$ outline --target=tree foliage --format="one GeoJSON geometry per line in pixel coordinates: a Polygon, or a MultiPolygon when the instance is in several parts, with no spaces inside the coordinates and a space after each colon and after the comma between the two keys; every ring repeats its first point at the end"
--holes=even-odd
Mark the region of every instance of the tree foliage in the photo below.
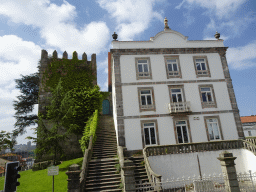
{"type": "Polygon", "coordinates": [[[39,77],[38,73],[35,73],[30,75],[24,76],[22,74],[20,79],[15,79],[16,84],[17,82],[16,88],[20,90],[21,94],[21,95],[17,96],[17,100],[15,100],[13,105],[16,112],[14,116],[16,119],[15,128],[13,132],[13,134],[16,138],[20,133],[21,135],[26,132],[25,128],[32,125],[35,125],[38,118],[38,116],[36,115],[28,115],[28,113],[32,112],[35,104],[38,104],[39,81],[39,77]]]}
{"type": "Polygon", "coordinates": [[[11,133],[7,132],[2,130],[0,133],[0,152],[2,149],[6,149],[7,147],[11,149],[12,152],[13,150],[13,148],[16,143],[16,140],[12,137],[11,133]]]}
{"type": "Polygon", "coordinates": [[[100,90],[99,86],[95,86],[93,89],[81,88],[75,88],[69,91],[65,96],[63,100],[62,105],[63,110],[67,112],[63,118],[63,124],[67,129],[70,133],[73,133],[77,135],[82,135],[85,127],[88,120],[93,114],[96,110],[101,110],[102,104],[102,99],[103,97],[100,91],[100,90]]]}
{"type": "Polygon", "coordinates": [[[64,98],[65,94],[61,85],[61,79],[60,79],[58,84],[54,91],[52,93],[51,101],[51,105],[47,107],[47,115],[48,123],[44,122],[42,118],[42,116],[40,116],[38,124],[37,133],[37,138],[36,140],[37,144],[37,148],[35,151],[38,158],[39,158],[43,157],[41,156],[46,154],[50,155],[53,154],[54,156],[53,161],[54,159],[54,166],[56,163],[56,159],[57,161],[59,157],[62,158],[63,156],[63,149],[60,143],[65,141],[67,138],[67,133],[63,127],[62,123],[63,113],[65,113],[65,111],[63,111],[61,106],[63,98],[64,98]],[[50,128],[46,128],[45,124],[48,124],[50,128]]]}

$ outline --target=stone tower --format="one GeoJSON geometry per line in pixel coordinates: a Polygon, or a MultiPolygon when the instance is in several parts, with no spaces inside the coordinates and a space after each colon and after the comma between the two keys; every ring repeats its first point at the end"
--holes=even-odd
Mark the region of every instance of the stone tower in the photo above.
{"type": "MultiPolygon", "coordinates": [[[[41,55],[41,61],[39,71],[39,80],[40,78],[39,85],[39,103],[38,112],[42,114],[46,114],[46,108],[50,103],[49,99],[46,99],[51,96],[51,92],[47,91],[44,89],[42,81],[44,72],[47,68],[49,62],[51,62],[51,58],[48,57],[48,53],[46,50],[42,50],[41,55]]],[[[65,155],[67,156],[67,159],[79,157],[83,156],[82,155],[82,154],[79,142],[82,136],[83,135],[79,136],[72,135],[70,140],[68,143],[62,144],[66,147],[63,147],[65,155]]],[[[82,64],[83,66],[87,66],[92,70],[92,74],[96,77],[93,81],[93,85],[97,85],[97,71],[96,58],[96,54],[92,54],[91,57],[91,61],[89,61],[88,62],[86,53],[83,53],[82,58],[83,62],[82,64]]],[[[52,55],[52,59],[53,58],[60,60],[62,59],[58,58],[58,54],[56,50],[55,50],[52,55]]],[[[48,120],[43,120],[44,124],[47,128],[51,128],[51,126],[48,120]]],[[[66,51],[63,54],[62,60],[63,59],[68,59],[68,55],[66,51]]],[[[73,55],[73,56],[77,57],[77,53],[75,51],[73,55]]],[[[43,160],[50,157],[43,156],[42,160],[43,160]]]]}

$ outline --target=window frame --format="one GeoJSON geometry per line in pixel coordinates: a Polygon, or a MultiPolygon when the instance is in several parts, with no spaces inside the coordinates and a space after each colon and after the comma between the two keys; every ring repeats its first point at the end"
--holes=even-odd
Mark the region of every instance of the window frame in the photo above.
{"type": "Polygon", "coordinates": [[[175,103],[173,102],[172,101],[172,94],[171,90],[174,89],[181,89],[182,91],[182,97],[183,101],[181,102],[186,102],[185,94],[184,89],[184,85],[168,85],[169,93],[170,103],[175,103]]]}
{"type": "Polygon", "coordinates": [[[180,62],[179,55],[167,55],[169,56],[164,56],[164,58],[166,70],[167,79],[174,78],[182,78],[181,68],[180,66],[180,62]],[[169,75],[168,65],[167,60],[173,60],[171,59],[176,59],[177,61],[177,63],[178,75],[169,75]]]}
{"type": "Polygon", "coordinates": [[[160,145],[159,136],[158,128],[157,119],[153,119],[151,120],[143,120],[139,121],[141,122],[141,131],[142,143],[143,149],[147,146],[151,146],[160,145]],[[155,131],[156,137],[155,135],[156,139],[156,144],[154,145],[147,145],[145,144],[144,135],[144,124],[147,123],[154,123],[155,127],[155,131]]]}
{"type": "Polygon", "coordinates": [[[222,128],[219,116],[204,116],[204,119],[206,131],[208,141],[215,141],[224,140],[222,129],[222,128]],[[208,128],[207,119],[217,119],[218,126],[220,137],[220,139],[218,139],[210,140],[209,132],[208,128]]]}
{"type": "Polygon", "coordinates": [[[217,104],[215,94],[214,89],[212,84],[200,84],[202,85],[198,85],[200,97],[202,109],[207,108],[217,108],[217,104]],[[214,102],[203,102],[202,93],[201,88],[210,88],[211,94],[213,101],[214,102]]]}
{"type": "Polygon", "coordinates": [[[139,108],[140,112],[147,111],[156,111],[155,102],[154,91],[153,87],[140,87],[136,88],[138,89],[138,94],[139,108]],[[143,90],[150,90],[151,92],[151,98],[152,106],[150,107],[144,107],[144,109],[141,103],[141,91],[143,90]]]}
{"type": "Polygon", "coordinates": [[[210,69],[209,66],[207,56],[193,56],[193,59],[195,70],[196,75],[197,79],[199,77],[211,77],[210,69]],[[198,74],[199,70],[197,70],[196,63],[196,59],[205,59],[205,62],[207,70],[204,71],[208,73],[206,74],[198,74]]]}
{"type": "Polygon", "coordinates": [[[177,129],[176,124],[177,121],[186,121],[188,135],[189,141],[189,143],[192,143],[193,142],[192,137],[191,131],[190,127],[189,118],[188,116],[174,116],[173,119],[174,135],[175,135],[176,144],[180,144],[178,141],[177,129]]]}
{"type": "MultiPolygon", "coordinates": [[[[139,58],[135,58],[135,64],[136,70],[135,68],[136,72],[136,78],[137,80],[144,79],[152,79],[152,75],[151,66],[150,57],[137,57],[139,58]],[[149,75],[147,76],[139,76],[140,72],[139,73],[138,62],[140,60],[145,60],[149,61],[147,62],[149,73],[148,71],[149,75]]],[[[144,71],[143,73],[145,73],[144,71]]]]}

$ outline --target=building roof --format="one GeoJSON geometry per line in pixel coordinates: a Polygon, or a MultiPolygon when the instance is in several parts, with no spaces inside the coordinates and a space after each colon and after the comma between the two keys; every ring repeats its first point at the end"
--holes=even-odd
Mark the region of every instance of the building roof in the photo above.
{"type": "Polygon", "coordinates": [[[241,117],[241,121],[242,123],[246,123],[255,122],[256,124],[256,116],[254,115],[250,116],[245,116],[241,117]]]}

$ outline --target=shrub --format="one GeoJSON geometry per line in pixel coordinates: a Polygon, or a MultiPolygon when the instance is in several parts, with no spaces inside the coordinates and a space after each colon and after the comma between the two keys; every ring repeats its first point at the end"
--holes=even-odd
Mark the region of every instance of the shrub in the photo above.
{"type": "Polygon", "coordinates": [[[79,142],[81,146],[81,148],[84,154],[85,150],[86,149],[87,149],[89,145],[90,136],[93,135],[93,144],[95,143],[96,139],[96,129],[97,131],[99,117],[98,110],[95,110],[95,111],[91,117],[89,119],[86,124],[84,131],[83,136],[79,142]]]}

